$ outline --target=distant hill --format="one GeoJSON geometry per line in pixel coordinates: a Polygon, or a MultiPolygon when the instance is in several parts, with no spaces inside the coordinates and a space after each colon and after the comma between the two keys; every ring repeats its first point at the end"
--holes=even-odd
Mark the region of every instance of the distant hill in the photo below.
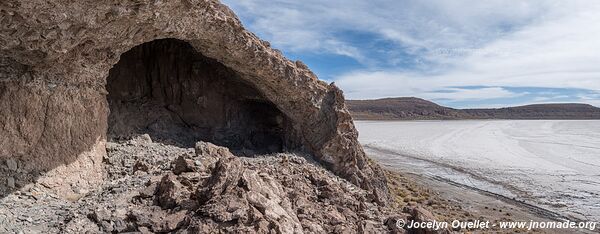
{"type": "Polygon", "coordinates": [[[399,98],[389,98],[373,100],[348,100],[346,103],[352,114],[355,119],[383,120],[404,119],[456,119],[469,118],[469,115],[459,110],[441,106],[429,101],[412,97],[403,97],[399,98]]]}
{"type": "Polygon", "coordinates": [[[591,105],[573,103],[569,104],[540,104],[494,109],[465,109],[463,111],[476,118],[503,119],[600,119],[600,109],[591,105]]]}
{"type": "Polygon", "coordinates": [[[438,104],[423,99],[411,97],[402,97],[398,98],[388,98],[372,100],[347,100],[347,105],[355,120],[441,120],[464,119],[600,119],[600,109],[591,105],[585,104],[539,104],[523,106],[492,109],[455,109],[438,105],[438,104]]]}

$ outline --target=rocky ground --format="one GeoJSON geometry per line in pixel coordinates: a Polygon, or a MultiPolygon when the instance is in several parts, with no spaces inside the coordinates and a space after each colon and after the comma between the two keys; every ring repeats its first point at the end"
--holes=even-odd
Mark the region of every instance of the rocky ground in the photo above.
{"type": "Polygon", "coordinates": [[[42,185],[33,183],[3,198],[0,202],[0,233],[113,233],[130,232],[221,233],[225,232],[262,233],[361,233],[404,232],[394,226],[397,219],[431,218],[431,214],[410,201],[411,208],[405,208],[403,213],[399,206],[383,207],[373,203],[370,195],[363,190],[329,172],[301,155],[289,154],[275,154],[251,158],[234,156],[225,148],[202,142],[197,143],[195,148],[185,149],[153,142],[146,134],[135,139],[124,142],[107,144],[107,156],[104,161],[107,178],[102,186],[92,191],[81,191],[82,197],[61,198],[42,185]]]}

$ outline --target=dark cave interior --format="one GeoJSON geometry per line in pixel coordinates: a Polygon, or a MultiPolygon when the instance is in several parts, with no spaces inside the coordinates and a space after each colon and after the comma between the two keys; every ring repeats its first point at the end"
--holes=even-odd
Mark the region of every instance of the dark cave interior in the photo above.
{"type": "Polygon", "coordinates": [[[154,141],[185,147],[191,147],[198,141],[206,141],[229,148],[233,151],[249,155],[288,151],[299,146],[298,142],[294,136],[292,123],[274,104],[262,96],[260,91],[244,80],[234,71],[215,60],[202,55],[186,42],[174,39],[161,39],[138,45],[122,55],[119,61],[110,71],[107,80],[108,102],[110,106],[108,140],[118,140],[141,134],[149,134],[154,141]]]}

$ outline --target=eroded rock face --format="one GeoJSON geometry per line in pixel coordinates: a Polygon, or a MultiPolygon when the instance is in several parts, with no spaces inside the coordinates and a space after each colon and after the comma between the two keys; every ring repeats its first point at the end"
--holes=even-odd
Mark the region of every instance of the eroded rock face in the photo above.
{"type": "MultiPolygon", "coordinates": [[[[388,201],[384,176],[377,166],[369,164],[357,140],[357,132],[345,107],[342,92],[336,87],[320,81],[304,64],[287,60],[282,54],[243,28],[240,22],[228,8],[217,1],[209,0],[120,2],[114,1],[90,1],[8,0],[0,2],[0,129],[0,159],[16,159],[22,172],[14,172],[7,166],[5,171],[15,178],[16,186],[36,177],[36,173],[50,170],[82,160],[81,154],[94,151],[96,145],[106,140],[107,129],[137,130],[130,123],[121,128],[109,128],[109,119],[109,108],[118,107],[113,113],[119,113],[119,107],[129,111],[126,105],[108,105],[125,97],[135,97],[136,102],[147,96],[145,92],[173,90],[183,83],[162,83],[158,86],[142,86],[137,82],[132,87],[150,87],[150,89],[123,95],[111,92],[110,71],[128,51],[137,46],[160,39],[171,38],[189,44],[197,54],[213,65],[200,66],[203,74],[216,71],[229,71],[240,89],[251,91],[247,94],[273,114],[269,117],[280,115],[282,120],[269,120],[263,123],[243,122],[249,118],[228,117],[224,119],[241,127],[267,125],[259,129],[278,129],[271,124],[279,124],[283,132],[265,132],[266,137],[282,138],[281,149],[291,146],[301,148],[338,175],[372,192],[371,197],[381,202],[388,201]]],[[[196,125],[216,128],[228,125],[207,121],[216,115],[204,116],[188,111],[191,105],[203,105],[200,96],[174,92],[167,95],[153,95],[151,101],[158,101],[164,109],[171,110],[170,116],[184,114],[183,122],[193,119],[196,125]]],[[[231,98],[232,89],[213,90],[221,95],[220,101],[232,104],[240,114],[253,113],[242,108],[248,108],[244,101],[231,98]]],[[[206,130],[193,137],[218,141],[220,136],[213,131],[206,130]]],[[[183,79],[192,89],[211,77],[204,79],[190,77],[183,79]]],[[[81,165],[99,165],[93,157],[84,157],[87,162],[77,162],[81,165]]],[[[78,174],[76,168],[65,168],[62,174],[78,174]]],[[[226,133],[220,140],[230,140],[226,133]]],[[[177,121],[166,122],[177,125],[177,121]]]]}

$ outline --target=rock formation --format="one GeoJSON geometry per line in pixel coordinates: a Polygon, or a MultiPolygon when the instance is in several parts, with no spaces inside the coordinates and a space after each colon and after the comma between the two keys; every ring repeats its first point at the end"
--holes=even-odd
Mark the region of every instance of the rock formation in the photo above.
{"type": "Polygon", "coordinates": [[[104,174],[101,163],[106,154],[105,147],[107,139],[116,139],[132,134],[146,133],[163,142],[185,146],[201,140],[226,146],[242,155],[290,151],[305,152],[334,173],[370,192],[369,198],[383,204],[389,200],[385,179],[379,167],[368,162],[357,140],[357,133],[344,103],[343,93],[337,87],[322,82],[300,61],[289,61],[279,52],[244,28],[233,12],[216,0],[148,1],[91,1],[5,0],[0,3],[0,136],[0,159],[4,162],[0,170],[6,181],[1,181],[3,194],[36,180],[66,196],[101,183],[104,174]]]}
{"type": "MultiPolygon", "coordinates": [[[[198,142],[194,148],[185,148],[153,142],[148,134],[118,143],[112,142],[107,143],[107,154],[103,161],[104,168],[107,173],[107,180],[83,196],[65,199],[55,195],[52,190],[41,184],[30,184],[0,200],[0,233],[121,233],[125,232],[146,233],[408,233],[395,225],[398,220],[415,220],[432,219],[432,215],[418,206],[402,209],[392,206],[381,206],[373,202],[368,192],[334,175],[312,160],[308,155],[284,153],[253,157],[236,157],[228,149],[205,142],[198,142]]],[[[416,233],[421,230],[411,230],[416,233]]]]}

